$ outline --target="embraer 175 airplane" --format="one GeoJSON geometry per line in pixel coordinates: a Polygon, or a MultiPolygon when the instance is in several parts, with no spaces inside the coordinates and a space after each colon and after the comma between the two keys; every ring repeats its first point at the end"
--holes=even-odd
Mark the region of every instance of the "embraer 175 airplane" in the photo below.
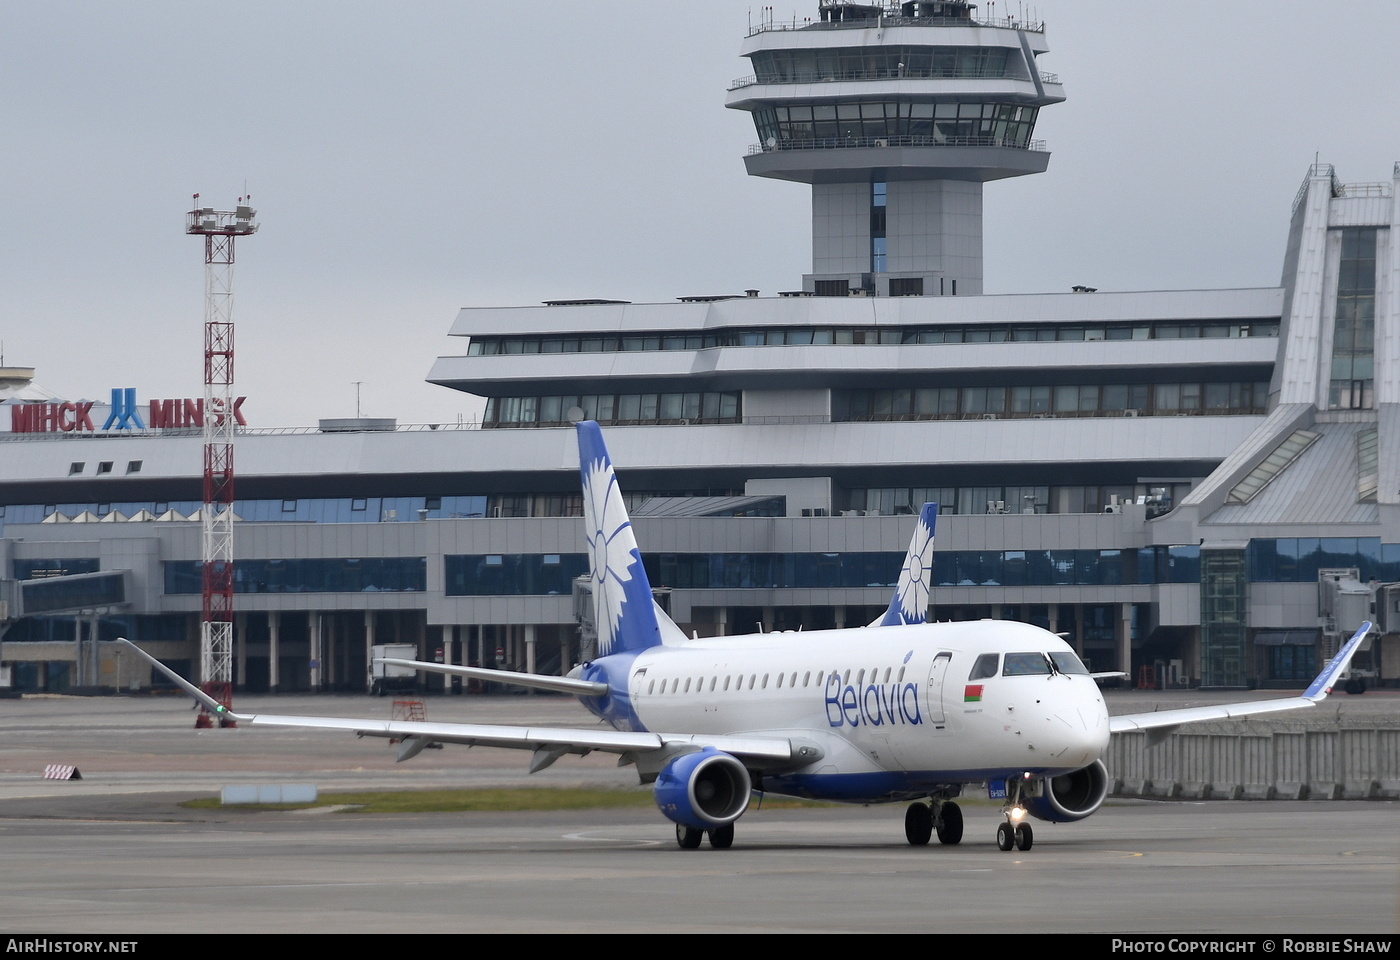
{"type": "Polygon", "coordinates": [[[407,760],[434,743],[456,743],[532,750],[531,773],[566,755],[607,751],[636,766],[642,783],[653,783],[656,804],[673,823],[681,848],[732,846],[735,824],[756,792],[851,803],[909,802],[904,828],[910,844],[961,842],[964,818],[955,800],[969,784],[986,784],[990,797],[1005,800],[996,838],[1000,850],[1030,849],[1034,836],[1026,815],[1052,822],[1074,822],[1095,813],[1106,797],[1109,779],[1101,758],[1114,731],[1143,729],[1153,744],[1184,723],[1312,707],[1325,698],[1371,626],[1365,623],[1299,697],[1110,717],[1095,680],[1063,639],[1034,625],[1005,621],[926,623],[936,504],[924,505],[889,608],[878,621],[862,628],[689,639],[655,603],[599,425],[584,421],[577,428],[598,656],[562,678],[395,659],[382,662],[572,694],[607,725],[594,728],[534,728],[473,724],[235,714],[132,644],[136,651],[212,711],[244,723],[339,730],[400,740],[398,760],[407,760]]]}

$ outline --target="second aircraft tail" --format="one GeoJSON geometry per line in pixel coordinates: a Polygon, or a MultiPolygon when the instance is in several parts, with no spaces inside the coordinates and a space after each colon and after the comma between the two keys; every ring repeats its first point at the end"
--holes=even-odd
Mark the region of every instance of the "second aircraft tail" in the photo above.
{"type": "Polygon", "coordinates": [[[930,502],[923,505],[914,528],[910,543],[891,602],[885,613],[869,626],[884,626],[926,623],[930,592],[935,523],[939,508],[938,504],[930,502]]]}

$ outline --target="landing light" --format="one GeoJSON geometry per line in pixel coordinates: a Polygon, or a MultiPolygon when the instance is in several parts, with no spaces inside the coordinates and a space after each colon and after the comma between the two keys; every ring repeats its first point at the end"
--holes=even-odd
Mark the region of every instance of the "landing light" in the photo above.
{"type": "Polygon", "coordinates": [[[1026,813],[1025,809],[1019,806],[1015,806],[1010,809],[1009,814],[1010,818],[1014,821],[1019,821],[1023,819],[1026,813]]]}

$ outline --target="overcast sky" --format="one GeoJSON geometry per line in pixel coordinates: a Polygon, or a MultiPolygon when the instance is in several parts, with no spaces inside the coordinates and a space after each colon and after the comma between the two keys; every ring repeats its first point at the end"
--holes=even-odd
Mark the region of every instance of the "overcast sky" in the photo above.
{"type": "MultiPolygon", "coordinates": [[[[752,71],[737,53],[756,5],[734,0],[536,0],[532,3],[188,0],[127,3],[0,0],[0,191],[0,339],[6,364],[36,366],[38,383],[65,397],[105,399],[111,386],[135,386],[142,400],[202,393],[203,258],[201,242],[182,233],[191,194],[226,210],[248,189],[264,227],[239,245],[236,279],[237,385],[251,426],[298,425],[355,413],[355,381],[363,381],[363,414],[432,423],[476,411],[470,399],[423,381],[436,355],[462,352],[446,335],[458,308],[572,297],[667,300],[683,295],[794,289],[810,265],[809,191],[805,186],[745,177],[741,156],[756,136],[748,115],[722,108],[730,81],[752,71]]],[[[1219,3],[1046,0],[1034,5],[1052,47],[1039,66],[1061,76],[1069,100],[1043,111],[1035,132],[1053,151],[1048,173],[988,185],[984,199],[987,292],[1061,291],[1082,282],[1107,290],[1276,285],[1291,201],[1315,154],[1348,182],[1389,180],[1400,151],[1399,3],[1394,0],[1237,0],[1219,3]]],[[[815,15],[817,0],[775,5],[778,18],[815,15]]]]}

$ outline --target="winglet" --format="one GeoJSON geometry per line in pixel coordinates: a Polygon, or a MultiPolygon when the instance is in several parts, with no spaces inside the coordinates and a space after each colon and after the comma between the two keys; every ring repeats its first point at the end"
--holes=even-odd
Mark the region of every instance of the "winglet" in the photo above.
{"type": "Polygon", "coordinates": [[[583,420],[577,427],[586,534],[590,564],[590,577],[599,656],[627,651],[635,652],[662,644],[651,588],[645,572],[629,516],[616,481],[613,465],[596,422],[583,420]]]}
{"type": "Polygon", "coordinates": [[[914,528],[909,547],[891,602],[884,615],[870,626],[884,626],[926,623],[930,590],[935,524],[939,508],[938,504],[930,502],[923,505],[914,528]]]}
{"type": "Polygon", "coordinates": [[[1303,698],[1316,702],[1323,700],[1330,692],[1332,687],[1340,676],[1347,668],[1353,656],[1366,636],[1372,628],[1372,623],[1368,621],[1363,623],[1353,636],[1326,665],[1303,694],[1303,698]]]}
{"type": "Polygon", "coordinates": [[[180,687],[202,705],[209,712],[221,717],[227,717],[237,720],[244,720],[249,718],[234,713],[221,703],[126,638],[118,638],[118,642],[122,643],[180,687]]]}

